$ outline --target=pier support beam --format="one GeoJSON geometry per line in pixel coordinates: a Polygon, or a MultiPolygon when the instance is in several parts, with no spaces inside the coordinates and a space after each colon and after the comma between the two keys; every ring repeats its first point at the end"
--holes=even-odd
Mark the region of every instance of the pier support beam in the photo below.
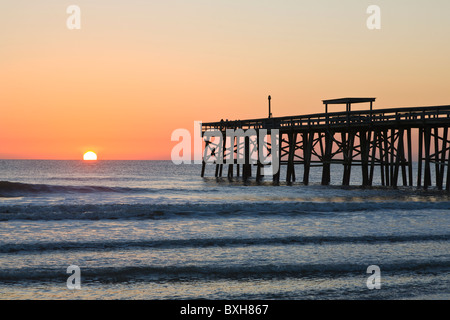
{"type": "Polygon", "coordinates": [[[409,182],[409,186],[413,187],[413,167],[412,148],[412,143],[411,138],[412,140],[411,128],[407,128],[407,136],[408,156],[408,170],[409,182]]]}
{"type": "MultiPolygon", "coordinates": [[[[442,191],[444,181],[445,161],[446,160],[448,136],[448,127],[444,127],[443,130],[443,137],[440,162],[439,178],[437,184],[438,188],[442,191]]],[[[449,169],[448,167],[447,170],[449,169]]]]}
{"type": "Polygon", "coordinates": [[[422,187],[422,174],[423,154],[423,133],[424,131],[422,127],[421,126],[418,130],[419,134],[418,135],[418,164],[417,183],[417,187],[422,187]]]}
{"type": "Polygon", "coordinates": [[[449,151],[449,157],[447,159],[447,176],[446,187],[446,191],[450,191],[450,149],[449,151]]]}
{"type": "Polygon", "coordinates": [[[427,189],[430,185],[431,187],[431,176],[430,159],[431,161],[430,155],[431,135],[431,128],[429,127],[425,127],[424,130],[425,150],[425,171],[424,184],[424,188],[427,189]]]}
{"type": "Polygon", "coordinates": [[[243,166],[243,179],[246,180],[253,175],[252,174],[251,170],[252,171],[250,159],[250,138],[246,136],[245,139],[245,145],[244,149],[245,155],[244,153],[245,159],[245,163],[243,166]]]}
{"type": "Polygon", "coordinates": [[[288,162],[287,166],[286,183],[290,183],[295,181],[295,174],[294,159],[296,148],[296,143],[297,133],[289,133],[288,135],[289,143],[289,147],[288,162]]]}
{"type": "Polygon", "coordinates": [[[303,183],[306,185],[310,184],[309,183],[309,177],[311,161],[312,152],[314,137],[314,133],[313,131],[309,133],[303,133],[302,137],[303,141],[303,148],[304,156],[303,154],[304,162],[304,168],[303,183]]]}
{"type": "Polygon", "coordinates": [[[365,186],[369,186],[369,171],[368,167],[369,159],[369,146],[368,139],[370,142],[371,136],[371,132],[361,131],[360,134],[360,141],[361,157],[362,179],[362,185],[365,186]]]}
{"type": "Polygon", "coordinates": [[[351,170],[353,157],[354,147],[354,140],[356,133],[352,131],[351,131],[349,132],[348,133],[348,139],[347,141],[346,133],[342,132],[342,141],[344,148],[343,150],[344,154],[344,165],[343,180],[342,184],[347,187],[350,183],[351,170]]]}
{"type": "Polygon", "coordinates": [[[370,136],[373,138],[369,139],[369,143],[371,143],[371,152],[372,150],[371,159],[370,169],[369,178],[369,186],[371,186],[373,185],[373,181],[375,168],[376,157],[377,153],[376,154],[379,139],[378,135],[378,131],[371,131],[372,135],[370,136]]]}
{"type": "Polygon", "coordinates": [[[325,147],[323,157],[323,162],[322,181],[322,185],[329,185],[331,180],[331,167],[332,153],[333,139],[334,133],[333,133],[328,130],[325,133],[325,147]]]}

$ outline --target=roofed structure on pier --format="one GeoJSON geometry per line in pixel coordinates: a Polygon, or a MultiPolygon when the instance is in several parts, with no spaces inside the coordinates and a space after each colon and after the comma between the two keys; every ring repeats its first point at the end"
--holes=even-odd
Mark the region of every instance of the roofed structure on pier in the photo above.
{"type": "Polygon", "coordinates": [[[346,97],[348,98],[343,98],[333,99],[323,100],[323,102],[325,106],[325,112],[328,113],[328,105],[333,104],[345,104],[346,106],[346,111],[349,112],[351,111],[351,104],[360,103],[370,103],[370,110],[372,111],[373,106],[373,102],[377,99],[375,98],[364,98],[358,97],[360,98],[352,97],[346,97]]]}

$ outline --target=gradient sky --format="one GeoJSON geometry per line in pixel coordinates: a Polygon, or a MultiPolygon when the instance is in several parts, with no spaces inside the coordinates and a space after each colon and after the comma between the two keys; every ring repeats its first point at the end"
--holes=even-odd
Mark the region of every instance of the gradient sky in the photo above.
{"type": "Polygon", "coordinates": [[[209,121],[265,117],[267,113],[267,94],[272,96],[273,116],[296,115],[323,111],[321,100],[349,96],[377,97],[375,108],[450,104],[450,0],[388,0],[384,1],[342,0],[265,0],[178,0],[151,1],[85,0],[59,1],[2,0],[0,6],[0,158],[25,159],[81,159],[84,152],[91,149],[97,152],[100,159],[170,159],[170,151],[176,143],[170,141],[172,131],[178,128],[193,130],[194,120],[209,121]],[[373,4],[381,7],[381,30],[370,30],[366,27],[367,7],[373,4]],[[73,3],[81,8],[81,30],[68,30],[66,8],[73,3]]]}

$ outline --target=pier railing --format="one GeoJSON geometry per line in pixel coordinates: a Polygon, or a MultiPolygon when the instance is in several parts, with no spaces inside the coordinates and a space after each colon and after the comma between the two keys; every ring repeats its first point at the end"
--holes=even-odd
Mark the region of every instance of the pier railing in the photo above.
{"type": "Polygon", "coordinates": [[[225,129],[248,129],[252,128],[257,129],[274,129],[287,130],[293,128],[299,129],[300,128],[310,129],[314,127],[317,128],[324,126],[345,127],[367,125],[398,125],[399,123],[407,125],[416,125],[420,126],[424,122],[428,123],[444,121],[450,121],[450,106],[430,106],[428,107],[400,108],[391,108],[385,109],[343,112],[326,113],[270,118],[210,122],[202,124],[203,131],[214,129],[224,130],[225,129]]]}

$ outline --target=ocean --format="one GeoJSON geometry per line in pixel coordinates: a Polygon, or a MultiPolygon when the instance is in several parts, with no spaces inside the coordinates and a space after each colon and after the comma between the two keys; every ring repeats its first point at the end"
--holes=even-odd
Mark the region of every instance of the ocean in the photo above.
{"type": "MultiPolygon", "coordinates": [[[[0,160],[0,299],[144,299],[148,300],[185,299],[265,300],[450,299],[450,194],[432,189],[426,191],[415,188],[360,187],[358,167],[352,171],[351,187],[341,187],[342,167],[332,167],[331,186],[320,186],[320,169],[312,170],[309,186],[300,183],[273,185],[270,178],[259,183],[252,179],[246,182],[239,179],[214,178],[214,166],[208,166],[205,179],[200,177],[201,165],[176,165],[169,161],[100,161],[0,160]],[[80,289],[69,289],[69,266],[78,266],[80,289]],[[376,282],[371,270],[369,266],[378,266],[376,282]],[[375,288],[367,283],[380,285],[375,288]]],[[[297,177],[303,172],[298,166],[297,177]]]]}

